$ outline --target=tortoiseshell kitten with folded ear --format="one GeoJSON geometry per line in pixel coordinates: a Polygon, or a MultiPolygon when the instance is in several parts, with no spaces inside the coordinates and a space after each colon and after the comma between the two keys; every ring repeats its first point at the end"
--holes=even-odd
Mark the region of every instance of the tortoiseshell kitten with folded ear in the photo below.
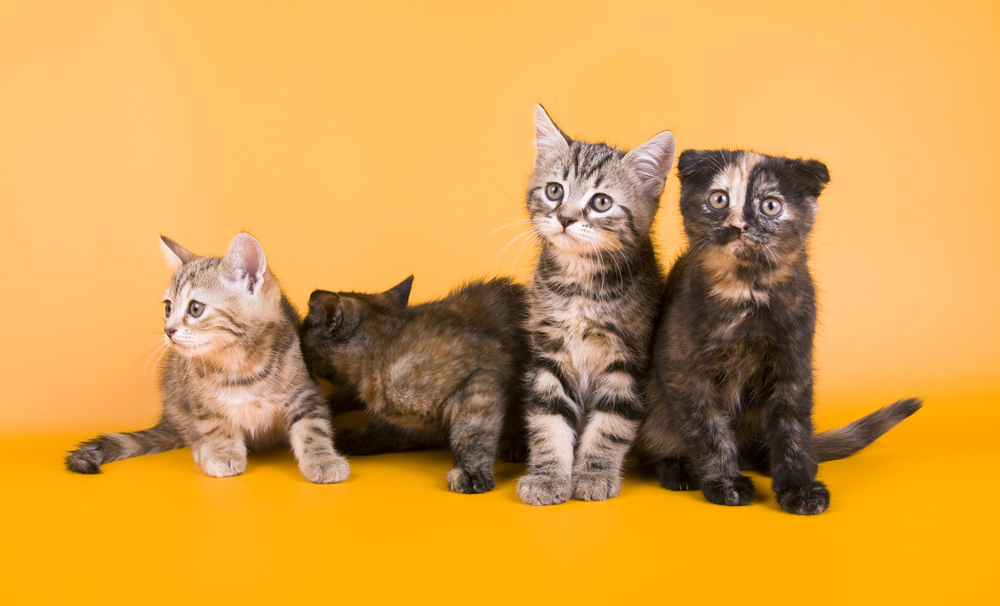
{"type": "Polygon", "coordinates": [[[636,442],[640,461],[655,467],[663,486],[672,490],[700,489],[711,503],[744,506],[752,501],[756,489],[740,469],[753,469],[770,474],[777,501],[788,512],[806,515],[823,513],[831,500],[826,486],[816,479],[818,462],[846,457],[867,445],[920,407],[920,399],[903,399],[841,428],[813,435],[813,342],[816,319],[815,291],[807,262],[807,243],[818,209],[817,199],[830,177],[822,162],[769,156],[747,151],[685,151],[680,157],[677,170],[682,184],[680,206],[690,249],[672,267],[662,301],[647,395],[649,409],[636,442]]]}
{"type": "Polygon", "coordinates": [[[524,325],[526,310],[524,287],[504,278],[468,283],[441,300],[415,305],[408,305],[412,276],[384,293],[313,291],[302,329],[303,353],[314,375],[358,393],[371,420],[360,429],[338,432],[337,445],[349,456],[451,446],[455,466],[447,473],[447,486],[457,493],[482,493],[495,488],[493,468],[498,452],[506,458],[517,458],[524,449],[520,405],[523,376],[529,355],[524,325]]]}
{"type": "Polygon", "coordinates": [[[349,477],[349,463],[335,451],[329,410],[317,384],[308,373],[301,351],[298,333],[299,318],[269,267],[260,243],[248,233],[236,234],[225,257],[205,257],[194,254],[168,238],[161,237],[162,250],[174,272],[165,295],[164,329],[166,349],[160,381],[163,409],[159,422],[152,428],[134,432],[105,434],[83,443],[64,459],[69,470],[86,474],[98,474],[103,463],[190,446],[195,462],[211,477],[237,476],[245,471],[248,450],[268,449],[280,443],[290,443],[303,477],[314,483],[337,483],[349,477]]]}

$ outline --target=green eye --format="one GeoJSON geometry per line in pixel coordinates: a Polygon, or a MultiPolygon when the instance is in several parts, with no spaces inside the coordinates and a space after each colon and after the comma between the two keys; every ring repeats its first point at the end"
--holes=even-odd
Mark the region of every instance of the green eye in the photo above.
{"type": "Polygon", "coordinates": [[[545,189],[545,194],[548,200],[555,202],[562,200],[564,193],[563,186],[558,183],[548,183],[545,189]]]}
{"type": "Polygon", "coordinates": [[[192,300],[189,304],[188,308],[188,312],[191,316],[196,318],[201,316],[205,309],[205,305],[200,302],[192,300]]]}
{"type": "Polygon", "coordinates": [[[611,209],[614,204],[612,198],[604,194],[596,194],[591,198],[589,206],[596,212],[606,212],[611,209]]]}
{"type": "Polygon", "coordinates": [[[729,199],[728,194],[719,190],[717,190],[710,193],[708,199],[709,206],[714,209],[719,210],[727,208],[729,205],[729,199]]]}
{"type": "Polygon", "coordinates": [[[170,301],[164,301],[165,305],[165,317],[169,317],[170,314],[172,310],[172,305],[170,301]]]}
{"type": "Polygon", "coordinates": [[[783,204],[778,200],[774,198],[767,198],[761,202],[760,209],[763,214],[770,217],[774,217],[780,214],[783,208],[783,204]]]}

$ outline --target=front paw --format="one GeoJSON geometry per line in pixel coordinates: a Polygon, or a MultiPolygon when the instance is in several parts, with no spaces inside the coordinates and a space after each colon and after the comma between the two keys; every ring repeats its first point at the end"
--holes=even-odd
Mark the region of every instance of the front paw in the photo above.
{"type": "Polygon", "coordinates": [[[350,467],[348,462],[344,457],[338,456],[329,456],[327,457],[301,461],[299,465],[300,473],[310,482],[320,484],[327,484],[340,482],[345,480],[349,477],[350,467]]]}
{"type": "Polygon", "coordinates": [[[783,489],[776,492],[776,498],[780,506],[787,512],[800,515],[816,515],[822,513],[829,507],[830,499],[829,491],[821,481],[815,481],[807,485],[783,489]]]}
{"type": "Polygon", "coordinates": [[[225,456],[219,456],[211,455],[203,457],[200,464],[206,474],[213,477],[229,477],[242,474],[245,470],[247,462],[245,457],[240,457],[235,455],[225,456]]]}
{"type": "Polygon", "coordinates": [[[468,470],[457,467],[450,469],[447,475],[447,484],[450,490],[458,493],[467,494],[479,494],[492,490],[495,486],[495,481],[494,476],[491,470],[468,470]]]}
{"type": "Polygon", "coordinates": [[[591,472],[576,472],[573,478],[573,498],[578,500],[591,501],[600,501],[615,497],[621,492],[621,478],[615,474],[591,472]]]}
{"type": "Polygon", "coordinates": [[[739,506],[748,505],[753,499],[755,492],[754,485],[749,477],[742,475],[721,480],[706,480],[702,482],[702,492],[711,503],[730,506],[739,506]]]}
{"type": "Polygon", "coordinates": [[[685,491],[696,490],[699,485],[697,477],[691,464],[680,458],[672,458],[660,462],[656,467],[656,472],[660,482],[663,487],[673,491],[685,491]]]}
{"type": "Polygon", "coordinates": [[[570,498],[572,491],[572,486],[569,478],[560,476],[546,475],[526,475],[519,480],[517,486],[517,493],[524,503],[534,505],[544,505],[561,504],[570,498]]]}

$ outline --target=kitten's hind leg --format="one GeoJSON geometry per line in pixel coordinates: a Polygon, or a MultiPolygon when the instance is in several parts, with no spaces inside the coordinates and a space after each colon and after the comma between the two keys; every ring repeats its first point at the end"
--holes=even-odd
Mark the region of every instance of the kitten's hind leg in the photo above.
{"type": "Polygon", "coordinates": [[[672,457],[660,461],[656,465],[655,471],[660,482],[663,487],[673,491],[690,491],[699,489],[699,483],[696,472],[692,464],[685,459],[680,457],[672,457]]]}
{"type": "Polygon", "coordinates": [[[334,449],[332,425],[329,417],[330,413],[324,400],[317,387],[311,387],[299,400],[301,404],[295,418],[289,428],[289,440],[303,476],[312,483],[326,484],[340,482],[347,479],[350,469],[347,460],[334,449]]]}
{"type": "Polygon", "coordinates": [[[447,475],[447,483],[450,489],[458,493],[473,494],[487,492],[495,487],[493,468],[497,455],[500,437],[504,427],[503,384],[488,373],[480,372],[473,376],[463,389],[453,397],[446,408],[446,415],[451,419],[449,436],[455,465],[447,475]]]}

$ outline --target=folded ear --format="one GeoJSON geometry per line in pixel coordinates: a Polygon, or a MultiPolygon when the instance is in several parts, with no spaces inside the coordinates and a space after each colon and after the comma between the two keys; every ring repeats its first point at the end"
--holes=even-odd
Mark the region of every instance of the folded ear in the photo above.
{"type": "Polygon", "coordinates": [[[812,197],[818,197],[830,180],[830,175],[828,169],[825,164],[819,161],[811,159],[795,161],[796,171],[800,178],[800,184],[812,197]]]}
{"type": "Polygon", "coordinates": [[[678,176],[683,181],[694,177],[699,174],[709,172],[713,173],[725,165],[725,160],[722,155],[722,151],[713,151],[688,149],[681,154],[678,161],[678,176]]]}
{"type": "Polygon", "coordinates": [[[656,197],[661,195],[668,175],[673,164],[675,149],[675,141],[672,131],[663,131],[631,151],[625,156],[625,160],[638,178],[642,189],[647,196],[656,197]]]}
{"type": "Polygon", "coordinates": [[[258,241],[248,233],[242,232],[235,236],[222,263],[222,267],[225,276],[233,285],[246,290],[252,294],[257,294],[264,282],[267,270],[264,252],[258,241]]]}
{"type": "Polygon", "coordinates": [[[323,290],[316,290],[310,295],[308,316],[312,325],[313,321],[316,325],[324,326],[331,331],[337,328],[341,323],[343,316],[343,303],[339,296],[335,293],[323,290]]]}
{"type": "Polygon", "coordinates": [[[569,148],[570,138],[563,134],[548,115],[543,106],[539,104],[535,108],[536,141],[536,152],[534,160],[534,168],[538,167],[565,153],[569,148]]]}
{"type": "Polygon", "coordinates": [[[169,268],[173,271],[185,264],[196,260],[202,257],[192,253],[168,237],[160,235],[160,246],[166,260],[169,268]]]}
{"type": "Polygon", "coordinates": [[[400,283],[387,291],[385,293],[397,307],[406,307],[408,304],[408,299],[410,295],[413,280],[413,276],[411,275],[400,283]]]}

